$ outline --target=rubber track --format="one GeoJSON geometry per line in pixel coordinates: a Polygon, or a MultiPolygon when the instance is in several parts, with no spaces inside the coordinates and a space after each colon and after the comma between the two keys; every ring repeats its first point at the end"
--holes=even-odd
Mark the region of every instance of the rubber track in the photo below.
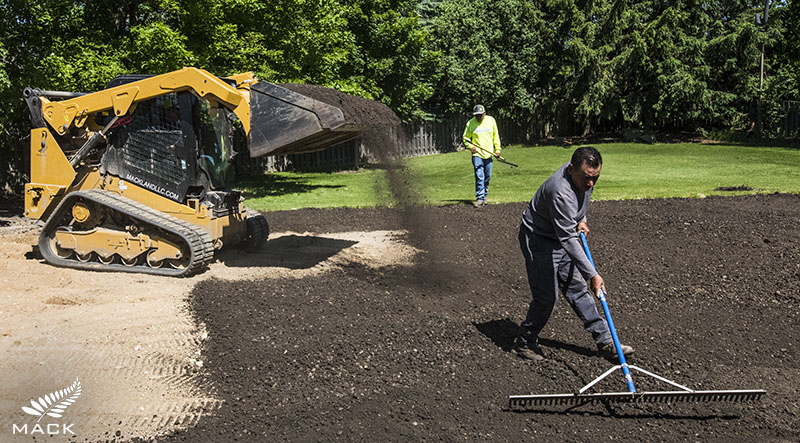
{"type": "Polygon", "coordinates": [[[175,217],[155,210],[147,206],[111,192],[102,190],[75,191],[66,196],[53,213],[44,227],[39,238],[39,247],[42,254],[49,263],[57,266],[98,271],[107,271],[141,273],[171,276],[189,276],[205,269],[213,259],[214,250],[212,241],[206,232],[198,227],[175,217]],[[114,263],[108,265],[97,262],[80,262],[74,259],[64,259],[57,256],[50,248],[49,234],[55,230],[65,211],[70,209],[72,202],[79,198],[83,198],[119,212],[147,224],[181,237],[185,243],[189,245],[190,259],[189,265],[183,269],[174,269],[169,267],[151,268],[145,264],[133,266],[114,263]]]}

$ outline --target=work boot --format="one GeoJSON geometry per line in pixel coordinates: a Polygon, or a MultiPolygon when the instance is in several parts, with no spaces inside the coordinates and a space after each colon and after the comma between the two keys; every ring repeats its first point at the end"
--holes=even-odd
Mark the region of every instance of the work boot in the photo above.
{"type": "MultiPolygon", "coordinates": [[[[605,358],[617,358],[617,353],[613,341],[602,345],[598,344],[598,355],[605,358]]],[[[620,344],[620,346],[624,355],[627,356],[635,352],[632,347],[626,345],[620,344]]]]}
{"type": "Polygon", "coordinates": [[[542,351],[537,345],[532,348],[517,344],[514,346],[514,350],[520,358],[533,361],[541,361],[545,360],[545,358],[542,351]]]}
{"type": "Polygon", "coordinates": [[[484,206],[485,206],[486,203],[485,200],[476,200],[473,202],[473,206],[477,208],[484,206]]]}

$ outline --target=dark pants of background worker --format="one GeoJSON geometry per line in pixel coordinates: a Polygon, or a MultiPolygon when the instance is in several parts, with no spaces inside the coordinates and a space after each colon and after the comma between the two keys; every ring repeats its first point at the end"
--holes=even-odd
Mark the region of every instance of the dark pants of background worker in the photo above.
{"type": "Polygon", "coordinates": [[[473,156],[472,161],[474,169],[474,173],[476,186],[476,200],[483,201],[487,199],[489,189],[489,185],[492,173],[493,158],[484,159],[478,156],[473,156]]]}
{"type": "Polygon", "coordinates": [[[597,310],[594,299],[585,281],[559,242],[532,234],[522,224],[519,234],[520,246],[525,259],[527,275],[532,295],[532,300],[525,320],[520,327],[518,342],[520,346],[532,348],[536,346],[539,334],[546,324],[552,313],[557,302],[559,290],[563,294],[574,311],[582,321],[586,330],[590,333],[597,344],[605,344],[612,340],[608,326],[597,310]]]}

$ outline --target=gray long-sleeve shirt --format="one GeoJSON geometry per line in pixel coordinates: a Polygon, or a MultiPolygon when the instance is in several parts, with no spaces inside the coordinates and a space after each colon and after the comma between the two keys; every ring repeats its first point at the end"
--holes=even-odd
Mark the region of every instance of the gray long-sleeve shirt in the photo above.
{"type": "Polygon", "coordinates": [[[567,169],[569,163],[566,163],[541,185],[530,202],[522,217],[522,223],[530,233],[559,242],[575,264],[583,277],[588,280],[598,274],[586,256],[581,244],[577,231],[577,224],[585,220],[593,187],[586,192],[579,192],[573,185],[567,169]]]}

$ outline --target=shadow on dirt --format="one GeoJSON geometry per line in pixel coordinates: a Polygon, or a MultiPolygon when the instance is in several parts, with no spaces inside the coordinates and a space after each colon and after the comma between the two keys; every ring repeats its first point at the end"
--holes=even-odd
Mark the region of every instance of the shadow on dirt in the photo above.
{"type": "Polygon", "coordinates": [[[337,254],[343,250],[357,244],[357,241],[336,239],[309,235],[286,235],[268,241],[262,250],[256,253],[245,253],[235,248],[221,251],[216,257],[228,267],[279,267],[291,269],[309,269],[337,254]]]}
{"type": "Polygon", "coordinates": [[[590,357],[595,356],[596,352],[592,350],[587,348],[566,343],[556,340],[548,339],[544,339],[540,338],[539,343],[540,347],[547,347],[564,350],[585,356],[589,356],[590,357]]]}
{"type": "Polygon", "coordinates": [[[482,323],[473,323],[476,329],[490,339],[497,346],[506,352],[511,352],[519,329],[519,325],[507,318],[501,320],[493,320],[482,323]]]}
{"type": "MultiPolygon", "coordinates": [[[[17,196],[7,196],[0,194],[0,218],[16,217],[20,217],[23,215],[24,207],[24,200],[17,196]]],[[[10,224],[7,220],[0,220],[0,226],[6,226],[10,224]]]]}
{"type": "Polygon", "coordinates": [[[447,203],[445,204],[457,204],[472,205],[473,201],[474,200],[466,199],[448,199],[443,201],[447,203]]]}
{"type": "Polygon", "coordinates": [[[576,415],[600,417],[620,419],[629,419],[633,420],[650,419],[706,421],[714,421],[718,420],[733,421],[742,419],[739,415],[723,414],[716,415],[712,414],[695,415],[689,414],[649,413],[621,413],[615,410],[611,407],[606,407],[605,411],[580,410],[578,406],[573,406],[563,410],[545,409],[538,410],[534,409],[507,409],[508,412],[520,414],[557,415],[576,415]]]}
{"type": "MultiPolygon", "coordinates": [[[[492,340],[493,343],[504,351],[509,352],[513,349],[514,343],[519,329],[519,325],[507,318],[500,320],[493,320],[482,323],[472,323],[477,330],[492,340]]],[[[590,349],[551,339],[540,339],[539,342],[540,347],[559,349],[590,357],[595,355],[594,351],[590,349]]]]}
{"type": "Polygon", "coordinates": [[[26,252],[24,256],[26,260],[44,260],[44,258],[41,253],[38,245],[32,245],[31,250],[26,252]]]}

